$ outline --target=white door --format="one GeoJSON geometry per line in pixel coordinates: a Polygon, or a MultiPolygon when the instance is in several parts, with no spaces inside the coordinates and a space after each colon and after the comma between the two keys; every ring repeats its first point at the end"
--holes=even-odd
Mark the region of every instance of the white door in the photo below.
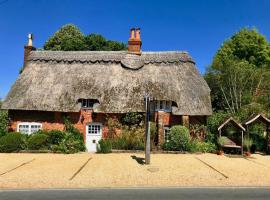
{"type": "Polygon", "coordinates": [[[93,123],[88,125],[87,124],[86,131],[86,147],[88,152],[96,152],[97,150],[97,145],[99,140],[101,140],[102,136],[102,125],[98,123],[93,123]]]}

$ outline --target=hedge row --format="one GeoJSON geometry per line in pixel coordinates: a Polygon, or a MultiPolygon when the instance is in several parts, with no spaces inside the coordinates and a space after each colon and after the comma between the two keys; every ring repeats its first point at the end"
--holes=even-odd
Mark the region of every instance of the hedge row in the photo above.
{"type": "Polygon", "coordinates": [[[21,150],[50,150],[54,152],[71,153],[75,153],[81,151],[85,151],[85,147],[83,137],[78,131],[71,131],[73,132],[53,130],[51,131],[39,131],[29,136],[18,132],[6,133],[4,136],[0,137],[0,152],[17,152],[21,150]]]}

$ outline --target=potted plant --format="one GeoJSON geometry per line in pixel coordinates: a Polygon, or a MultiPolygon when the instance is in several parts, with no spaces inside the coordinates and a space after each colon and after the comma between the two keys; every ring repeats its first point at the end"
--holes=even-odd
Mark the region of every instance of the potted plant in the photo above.
{"type": "Polygon", "coordinates": [[[217,155],[223,155],[224,153],[222,146],[223,147],[225,143],[225,137],[221,136],[222,137],[219,137],[217,142],[218,144],[218,148],[217,155]]]}
{"type": "Polygon", "coordinates": [[[245,138],[243,142],[244,147],[246,150],[245,155],[247,156],[251,156],[250,147],[252,146],[253,142],[253,140],[249,138],[245,138]]]}

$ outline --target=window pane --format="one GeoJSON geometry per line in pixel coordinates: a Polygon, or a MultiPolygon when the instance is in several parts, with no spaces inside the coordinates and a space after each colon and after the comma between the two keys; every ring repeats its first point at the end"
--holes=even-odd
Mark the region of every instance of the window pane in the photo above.
{"type": "Polygon", "coordinates": [[[31,134],[40,130],[41,129],[41,125],[31,125],[30,134],[31,134]]]}
{"type": "Polygon", "coordinates": [[[167,142],[169,141],[170,128],[169,127],[165,127],[164,130],[164,141],[167,142]]]}
{"type": "Polygon", "coordinates": [[[29,125],[19,125],[19,132],[26,134],[29,134],[29,125]]]}
{"type": "Polygon", "coordinates": [[[164,109],[163,104],[164,102],[163,101],[159,101],[159,109],[162,110],[164,109]]]}
{"type": "Polygon", "coordinates": [[[101,126],[99,125],[89,125],[88,128],[88,134],[100,134],[101,132],[101,126]]]}

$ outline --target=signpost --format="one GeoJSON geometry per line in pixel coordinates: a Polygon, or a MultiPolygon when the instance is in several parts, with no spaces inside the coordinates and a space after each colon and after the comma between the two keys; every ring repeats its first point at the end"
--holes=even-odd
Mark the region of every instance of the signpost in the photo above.
{"type": "Polygon", "coordinates": [[[144,101],[145,99],[145,108],[146,112],[145,121],[145,140],[146,138],[145,143],[145,164],[150,164],[150,96],[149,94],[145,94],[144,101]]]}

